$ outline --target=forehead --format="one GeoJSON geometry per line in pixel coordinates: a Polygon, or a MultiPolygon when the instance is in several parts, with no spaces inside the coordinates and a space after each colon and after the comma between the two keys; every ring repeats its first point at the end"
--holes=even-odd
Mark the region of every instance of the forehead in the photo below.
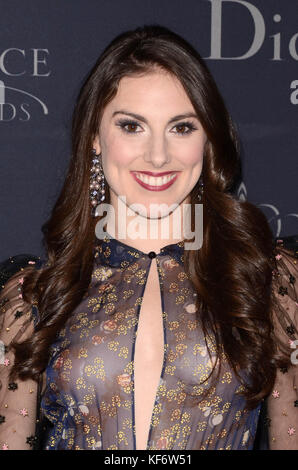
{"type": "Polygon", "coordinates": [[[127,110],[143,113],[147,110],[155,110],[159,112],[164,111],[172,112],[181,111],[181,106],[184,112],[194,110],[187,94],[178,78],[166,71],[159,70],[157,71],[151,71],[145,74],[133,76],[125,76],[119,82],[117,93],[107,106],[106,111],[114,112],[120,105],[127,110]]]}

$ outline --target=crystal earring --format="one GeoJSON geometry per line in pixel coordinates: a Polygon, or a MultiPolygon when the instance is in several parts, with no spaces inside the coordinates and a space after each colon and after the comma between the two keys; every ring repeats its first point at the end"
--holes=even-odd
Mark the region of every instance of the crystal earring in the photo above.
{"type": "Polygon", "coordinates": [[[204,185],[202,175],[201,175],[198,182],[199,186],[198,200],[201,201],[203,196],[204,190],[204,185]]]}
{"type": "Polygon", "coordinates": [[[90,197],[92,209],[90,214],[94,217],[96,217],[96,208],[100,203],[104,201],[105,197],[105,188],[104,175],[101,160],[99,157],[101,157],[101,154],[96,155],[96,150],[92,149],[93,158],[92,159],[92,163],[93,165],[90,170],[90,197]]]}

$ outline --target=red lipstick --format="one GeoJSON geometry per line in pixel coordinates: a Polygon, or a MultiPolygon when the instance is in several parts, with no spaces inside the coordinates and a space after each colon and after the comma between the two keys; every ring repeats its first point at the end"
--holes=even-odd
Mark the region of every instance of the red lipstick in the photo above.
{"type": "Polygon", "coordinates": [[[138,171],[134,172],[130,172],[139,185],[148,190],[153,191],[161,191],[166,189],[170,187],[176,180],[179,172],[172,171],[155,173],[148,171],[138,171]],[[176,176],[169,181],[163,185],[156,186],[148,184],[138,178],[135,173],[138,173],[145,174],[149,176],[156,176],[154,177],[161,176],[165,176],[171,174],[176,174],[176,176]]]}

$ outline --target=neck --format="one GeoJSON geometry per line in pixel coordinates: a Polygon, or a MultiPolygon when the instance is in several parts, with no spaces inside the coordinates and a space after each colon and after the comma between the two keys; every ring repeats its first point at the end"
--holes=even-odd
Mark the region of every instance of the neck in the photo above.
{"type": "Polygon", "coordinates": [[[121,199],[117,197],[115,202],[111,196],[111,204],[113,208],[113,214],[108,214],[107,219],[107,224],[103,227],[108,233],[116,239],[138,250],[147,252],[152,251],[159,252],[164,246],[177,243],[183,240],[188,232],[183,229],[183,206],[190,203],[189,197],[179,205],[166,213],[160,213],[155,217],[149,217],[144,214],[135,212],[128,207],[121,199]]]}

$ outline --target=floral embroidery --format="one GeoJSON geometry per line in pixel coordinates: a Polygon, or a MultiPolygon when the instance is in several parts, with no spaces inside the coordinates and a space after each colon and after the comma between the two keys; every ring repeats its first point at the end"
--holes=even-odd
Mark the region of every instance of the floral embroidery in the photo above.
{"type": "MultiPolygon", "coordinates": [[[[136,250],[127,249],[120,241],[105,241],[102,248],[95,253],[94,266],[88,292],[69,318],[63,329],[63,333],[52,346],[53,355],[47,370],[47,385],[41,406],[43,414],[54,424],[47,437],[45,449],[102,449],[102,436],[105,432],[105,450],[120,449],[135,449],[135,417],[133,412],[136,372],[134,368],[134,355],[145,285],[151,262],[148,256],[136,250]],[[107,431],[116,425],[116,434],[107,431]]],[[[210,372],[211,363],[203,332],[197,326],[197,308],[194,301],[196,292],[185,274],[182,257],[183,247],[173,244],[155,257],[159,274],[163,325],[166,330],[163,370],[156,392],[156,399],[152,412],[152,424],[148,450],[167,449],[185,449],[193,431],[198,442],[197,447],[215,448],[223,438],[225,448],[234,447],[227,439],[236,432],[243,434],[243,427],[247,422],[248,412],[245,408],[245,399],[240,396],[233,402],[234,391],[240,384],[226,362],[219,381],[219,386],[225,385],[224,389],[215,388],[209,401],[203,403],[210,410],[206,417],[197,405],[198,400],[208,383],[200,384],[210,372]],[[193,430],[188,420],[191,416],[200,423],[193,430]],[[237,430],[233,420],[237,413],[237,430]],[[213,434],[216,426],[216,438],[213,434]],[[193,417],[194,409],[197,416],[193,417]]],[[[250,448],[253,444],[260,406],[251,412],[251,428],[240,448],[250,448]]],[[[211,353],[215,354],[214,343],[210,337],[208,343],[211,353]]]]}
{"type": "MultiPolygon", "coordinates": [[[[131,249],[118,241],[105,241],[105,249],[96,253],[90,285],[80,304],[75,308],[52,345],[50,358],[46,371],[46,385],[40,408],[47,421],[51,423],[46,434],[45,449],[96,449],[113,450],[136,449],[136,413],[144,411],[135,407],[136,377],[137,371],[134,363],[144,291],[151,261],[145,253],[131,249]]],[[[207,344],[198,320],[198,313],[194,299],[197,294],[184,271],[182,255],[183,246],[173,244],[165,248],[155,258],[159,274],[162,314],[162,325],[164,329],[164,359],[153,406],[148,437],[148,450],[187,449],[191,442],[196,449],[252,449],[260,411],[260,406],[253,410],[246,409],[245,400],[241,395],[243,388],[227,362],[223,362],[223,369],[209,396],[200,403],[200,398],[209,383],[206,379],[210,371],[215,352],[212,333],[208,339],[207,344]]],[[[293,415],[282,402],[283,397],[288,398],[277,384],[272,393],[273,401],[277,406],[280,420],[286,421],[293,415]]],[[[288,282],[288,290],[277,281],[277,292],[286,298],[279,298],[280,302],[287,302],[292,294],[295,277],[287,276],[283,282],[288,282]]],[[[19,410],[19,421],[28,416],[31,404],[23,400],[24,409],[19,410]]],[[[296,326],[287,318],[282,329],[292,336],[296,326]]],[[[24,436],[22,441],[32,448],[38,440],[36,435],[24,436]]],[[[296,421],[285,427],[290,437],[296,432],[296,421]]],[[[33,390],[28,388],[24,394],[24,400],[34,399],[33,390]]],[[[15,391],[18,387],[15,382],[8,382],[8,390],[15,391]]],[[[263,419],[270,431],[273,421],[268,416],[263,419]]],[[[278,441],[277,430],[273,429],[272,441],[278,441]]],[[[15,320],[23,315],[22,309],[14,313],[15,320]]],[[[298,407],[298,401],[293,399],[291,407],[298,407]]],[[[284,374],[289,371],[286,366],[279,369],[284,374]]],[[[23,284],[24,278],[19,278],[19,285],[23,284]]],[[[288,343],[293,343],[294,337],[290,337],[288,343]]],[[[288,380],[289,373],[282,380],[288,380]]],[[[151,385],[148,378],[148,390],[151,385]]]]}
{"type": "Polygon", "coordinates": [[[17,383],[13,382],[12,382],[8,384],[8,390],[10,390],[15,391],[18,387],[17,383]]]}
{"type": "Polygon", "coordinates": [[[289,335],[293,335],[295,331],[293,325],[289,326],[286,328],[286,330],[289,335]]]}
{"type": "Polygon", "coordinates": [[[26,443],[30,445],[30,447],[33,447],[34,445],[37,441],[37,436],[32,435],[26,438],[26,443]]]}
{"type": "Polygon", "coordinates": [[[103,339],[103,337],[98,335],[94,335],[92,338],[92,342],[94,345],[98,345],[102,343],[103,339]]]}
{"type": "Polygon", "coordinates": [[[295,429],[294,427],[289,427],[288,431],[287,431],[290,436],[294,434],[296,430],[295,429]]]}
{"type": "Polygon", "coordinates": [[[18,310],[17,310],[15,314],[15,319],[16,319],[20,318],[23,314],[23,312],[18,310]]]}
{"type": "Polygon", "coordinates": [[[288,292],[287,288],[286,288],[282,286],[280,286],[279,289],[279,291],[278,291],[280,295],[285,296],[283,295],[288,294],[288,292]]]}
{"type": "Polygon", "coordinates": [[[9,450],[9,448],[7,444],[5,442],[2,446],[2,450],[9,450]]]}
{"type": "MultiPolygon", "coordinates": [[[[277,260],[284,258],[282,263],[274,280],[276,288],[276,292],[281,296],[286,298],[281,299],[277,299],[279,304],[277,312],[278,327],[290,337],[287,342],[291,347],[296,348],[296,341],[298,337],[296,334],[297,328],[297,309],[298,303],[297,292],[294,287],[297,276],[292,275],[297,272],[297,268],[294,266],[297,262],[293,258],[293,253],[284,252],[283,256],[279,254],[276,257],[277,260]],[[291,319],[294,320],[293,323],[288,324],[291,319]],[[290,284],[286,288],[286,283],[290,284]],[[293,274],[291,272],[293,267],[293,274]]],[[[275,438],[271,436],[271,442],[277,443],[278,449],[293,449],[292,445],[296,443],[290,442],[288,446],[282,438],[279,427],[280,421],[279,417],[282,416],[283,426],[291,419],[296,416],[288,405],[288,398],[292,389],[297,390],[297,388],[294,384],[293,370],[286,367],[281,367],[280,372],[284,374],[287,372],[290,373],[278,382],[278,387],[282,387],[280,391],[275,389],[272,393],[273,399],[279,399],[275,406],[274,400],[269,400],[269,408],[270,412],[274,418],[274,429],[271,431],[275,434],[275,438]]],[[[292,426],[298,422],[297,418],[294,423],[288,424],[287,433],[290,437],[296,433],[296,426],[292,426]]],[[[293,407],[298,407],[298,399],[291,401],[293,407]]],[[[277,448],[274,444],[273,449],[277,448]]]]}
{"type": "Polygon", "coordinates": [[[23,417],[28,416],[28,410],[25,408],[24,408],[20,410],[20,413],[23,417]]]}
{"type": "Polygon", "coordinates": [[[294,284],[296,280],[296,278],[292,275],[290,275],[289,278],[289,282],[292,284],[294,284]]]}
{"type": "Polygon", "coordinates": [[[271,417],[270,419],[267,415],[264,419],[264,425],[268,427],[270,427],[271,423],[271,417]]]}

